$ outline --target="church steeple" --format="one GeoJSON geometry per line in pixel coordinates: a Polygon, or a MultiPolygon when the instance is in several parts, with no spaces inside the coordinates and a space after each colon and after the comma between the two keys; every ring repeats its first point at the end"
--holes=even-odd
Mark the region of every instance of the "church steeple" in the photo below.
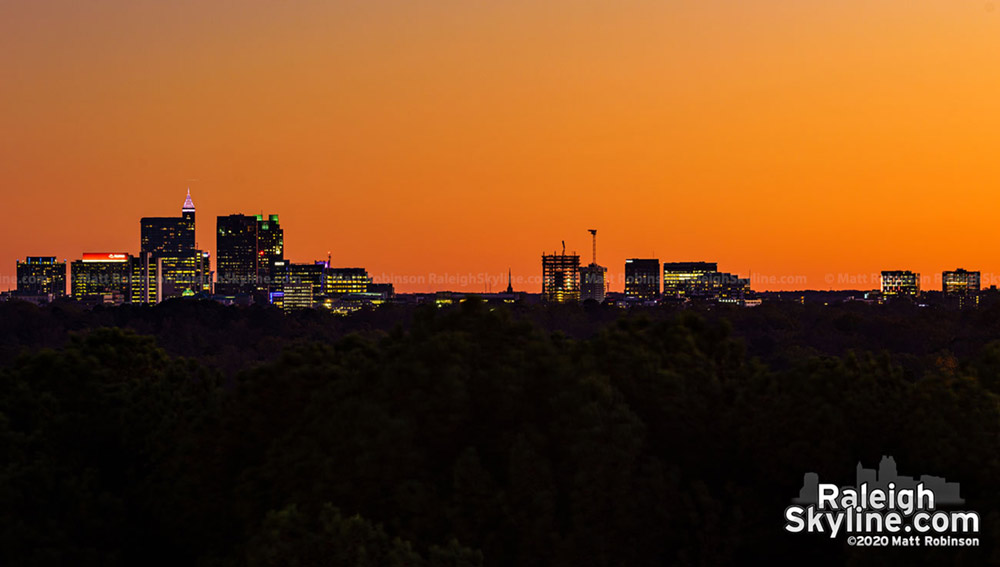
{"type": "Polygon", "coordinates": [[[183,213],[191,212],[195,212],[195,207],[190,192],[190,188],[188,188],[186,198],[182,208],[183,213]]]}
{"type": "Polygon", "coordinates": [[[510,294],[514,293],[512,286],[511,270],[509,268],[508,273],[508,286],[506,292],[506,293],[510,294]]]}

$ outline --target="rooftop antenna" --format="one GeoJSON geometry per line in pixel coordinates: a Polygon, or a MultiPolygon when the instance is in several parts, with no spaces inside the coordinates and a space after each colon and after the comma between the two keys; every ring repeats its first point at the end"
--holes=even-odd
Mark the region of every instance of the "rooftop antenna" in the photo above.
{"type": "Polygon", "coordinates": [[[593,255],[592,264],[597,266],[596,257],[596,239],[597,229],[588,229],[588,232],[592,235],[593,245],[593,255]]]}
{"type": "Polygon", "coordinates": [[[566,246],[565,244],[565,240],[562,240],[562,254],[565,255],[566,246]]]}

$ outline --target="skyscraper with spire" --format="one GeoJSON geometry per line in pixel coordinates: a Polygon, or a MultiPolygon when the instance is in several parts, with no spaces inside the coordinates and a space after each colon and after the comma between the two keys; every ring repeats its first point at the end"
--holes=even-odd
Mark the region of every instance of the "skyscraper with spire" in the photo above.
{"type": "Polygon", "coordinates": [[[144,217],[140,220],[141,230],[141,241],[140,252],[152,254],[154,258],[168,254],[187,253],[195,250],[195,208],[189,188],[179,217],[144,217]]]}
{"type": "Polygon", "coordinates": [[[195,220],[195,207],[191,195],[190,189],[188,187],[185,200],[182,206],[182,217],[190,221],[192,227],[194,226],[195,220]]]}
{"type": "Polygon", "coordinates": [[[208,254],[196,248],[195,229],[195,207],[189,188],[182,206],[180,217],[143,217],[140,222],[141,241],[139,255],[132,259],[131,280],[131,301],[138,303],[154,303],[167,298],[211,292],[212,277],[208,254]]]}

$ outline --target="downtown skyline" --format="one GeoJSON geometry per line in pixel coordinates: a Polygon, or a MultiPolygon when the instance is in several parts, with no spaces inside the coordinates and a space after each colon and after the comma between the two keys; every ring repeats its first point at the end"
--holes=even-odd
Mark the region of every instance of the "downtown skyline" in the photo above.
{"type": "MultiPolygon", "coordinates": [[[[586,257],[589,227],[601,228],[600,262],[608,266],[612,289],[621,290],[621,260],[632,257],[714,261],[730,273],[791,280],[791,284],[754,280],[756,290],[866,288],[862,278],[889,268],[933,274],[960,267],[982,271],[984,288],[1000,270],[993,209],[1000,168],[993,149],[1000,126],[999,80],[989,71],[1000,63],[1000,14],[983,5],[933,1],[918,4],[890,2],[875,6],[856,1],[807,7],[791,2],[701,4],[652,2],[583,6],[566,2],[474,6],[457,3],[314,3],[291,9],[276,2],[250,1],[237,8],[220,3],[7,3],[0,6],[0,71],[12,79],[0,95],[0,173],[8,214],[0,230],[0,277],[11,278],[15,259],[37,254],[72,259],[87,250],[134,250],[139,217],[172,212],[177,191],[190,184],[204,215],[278,211],[289,230],[288,257],[300,263],[332,256],[342,265],[366,265],[374,275],[493,274],[538,279],[538,254],[566,245],[586,257]]],[[[201,247],[212,249],[212,227],[202,223],[196,236],[201,247]]],[[[398,292],[433,291],[438,285],[402,284],[398,292]]],[[[474,281],[457,290],[482,291],[474,281]]]]}
{"type": "MultiPolygon", "coordinates": [[[[537,293],[542,292],[542,278],[538,274],[513,276],[513,269],[508,269],[505,278],[501,271],[465,272],[460,271],[419,273],[384,272],[373,275],[376,282],[392,285],[398,293],[420,293],[445,291],[494,293],[501,291],[504,283],[515,284],[518,292],[537,293]]],[[[813,290],[860,290],[879,289],[888,270],[866,274],[838,273],[828,272],[823,278],[829,287],[793,287],[795,283],[809,282],[805,275],[742,274],[755,292],[813,290]]],[[[662,286],[667,264],[677,262],[676,258],[649,257],[645,259],[623,259],[625,270],[611,269],[605,280],[608,292],[628,294],[628,266],[632,261],[651,263],[649,271],[656,274],[657,286],[662,286]]],[[[202,223],[194,222],[195,207],[189,187],[181,210],[184,215],[191,214],[191,232],[200,233],[196,227],[212,222],[212,236],[221,229],[223,219],[238,217],[252,219],[255,215],[245,216],[241,213],[201,216],[202,223]]],[[[52,257],[69,263],[82,257],[101,255],[138,255],[141,245],[128,247],[87,249],[77,254],[62,258],[48,254],[22,254],[17,259],[36,257],[52,257]]],[[[326,258],[298,259],[289,254],[285,243],[288,234],[282,230],[279,234],[279,258],[286,262],[302,265],[324,262],[328,267],[338,265],[330,251],[326,258]]],[[[941,288],[944,278],[951,269],[928,274],[905,269],[916,278],[919,289],[929,291],[941,288]]],[[[218,253],[217,246],[204,246],[196,236],[184,246],[206,252],[213,281],[222,281],[217,264],[218,253]]],[[[975,270],[978,288],[986,289],[997,285],[1000,276],[975,270]]],[[[583,266],[587,257],[571,249],[566,249],[564,240],[562,252],[546,252],[546,254],[568,254],[575,258],[576,265],[583,266]]],[[[176,217],[160,219],[145,214],[140,223],[144,228],[146,222],[161,220],[173,222],[176,217]]],[[[277,228],[278,214],[257,214],[258,221],[263,217],[265,228],[268,215],[277,228]]],[[[596,230],[587,230],[592,240],[593,255],[597,254],[596,230]]],[[[597,266],[607,269],[609,263],[601,256],[595,256],[597,266]]],[[[3,278],[10,290],[16,289],[16,274],[12,279],[3,278]]],[[[721,274],[736,279],[740,274],[721,274]]],[[[267,281],[267,276],[258,276],[259,281],[267,281]]],[[[711,261],[712,270],[716,269],[717,263],[711,261]]],[[[180,238],[191,239],[191,234],[180,238]]]]}

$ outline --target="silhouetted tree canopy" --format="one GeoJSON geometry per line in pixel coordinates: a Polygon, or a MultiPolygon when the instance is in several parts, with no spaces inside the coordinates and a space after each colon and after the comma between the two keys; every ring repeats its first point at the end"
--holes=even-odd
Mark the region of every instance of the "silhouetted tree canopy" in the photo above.
{"type": "Polygon", "coordinates": [[[427,567],[721,565],[754,563],[845,565],[982,565],[1000,562],[1000,312],[925,310],[910,307],[766,305],[753,309],[622,311],[605,306],[496,307],[472,300],[448,309],[394,306],[343,318],[320,313],[285,315],[272,309],[230,308],[199,301],[172,301],[158,306],[77,310],[71,305],[40,308],[14,301],[0,306],[0,565],[411,566],[427,567]],[[961,483],[966,508],[983,516],[980,548],[869,549],[848,547],[840,537],[785,533],[783,513],[810,470],[830,482],[852,484],[857,461],[874,468],[882,455],[894,455],[902,474],[943,476],[961,483]]]}

